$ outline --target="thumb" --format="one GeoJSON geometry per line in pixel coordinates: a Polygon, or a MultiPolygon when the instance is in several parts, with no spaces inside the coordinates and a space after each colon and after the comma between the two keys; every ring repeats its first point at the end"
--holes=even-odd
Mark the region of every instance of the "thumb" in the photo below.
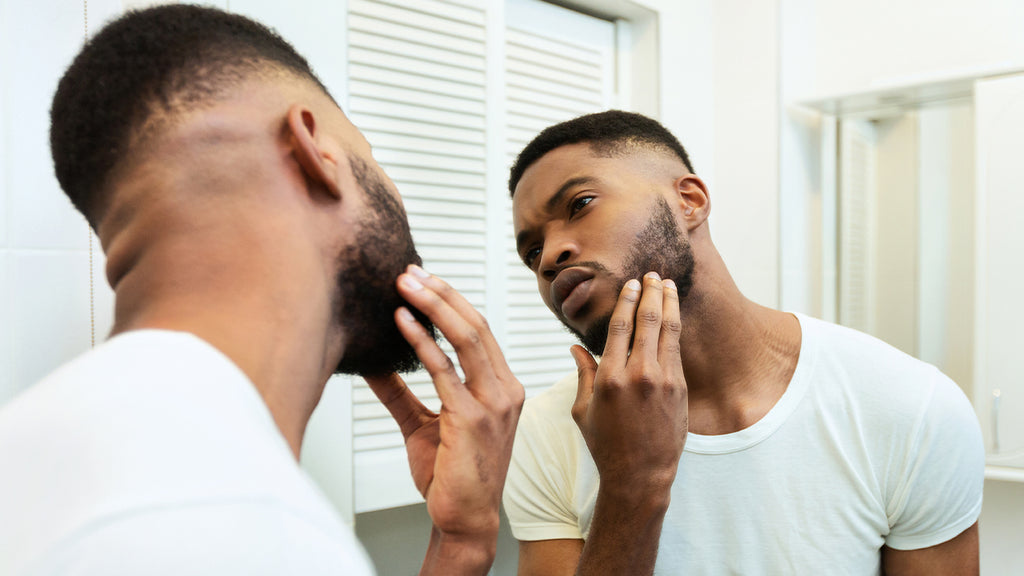
{"type": "Polygon", "coordinates": [[[578,387],[576,399],[572,408],[572,415],[577,423],[581,422],[589,406],[593,391],[597,368],[597,364],[593,357],[581,346],[575,344],[569,349],[577,366],[578,374],[578,387]]]}

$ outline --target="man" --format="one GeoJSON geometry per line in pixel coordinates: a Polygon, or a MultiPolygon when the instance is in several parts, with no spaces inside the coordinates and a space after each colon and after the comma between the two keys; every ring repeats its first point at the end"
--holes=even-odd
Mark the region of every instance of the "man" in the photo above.
{"type": "Polygon", "coordinates": [[[520,574],[977,574],[978,568],[977,520],[982,501],[983,451],[978,423],[964,394],[940,372],[868,336],[801,315],[783,313],[754,304],[738,291],[711,239],[708,222],[710,196],[677,139],[657,122],[636,114],[612,111],[582,117],[546,129],[522,151],[511,172],[515,232],[520,256],[536,276],[543,301],[601,362],[577,346],[572,351],[580,372],[526,403],[517,436],[504,501],[520,549],[520,574]]]}
{"type": "Polygon", "coordinates": [[[370,147],[292,47],[265,27],[239,16],[193,6],[167,6],[128,14],[107,26],[84,47],[60,82],[51,111],[51,145],[60,185],[98,234],[107,256],[107,277],[116,294],[115,323],[110,341],[72,361],[5,406],[0,417],[0,574],[367,574],[372,571],[361,547],[296,462],[306,424],[330,375],[338,371],[363,374],[403,429],[413,475],[433,522],[423,574],[485,574],[495,554],[500,497],[523,394],[480,315],[443,281],[421,270],[397,190],[371,156],[370,147]],[[413,368],[418,357],[430,373],[444,405],[439,415],[426,410],[393,371],[413,368]],[[461,360],[465,381],[433,340],[431,322],[451,341],[461,360]]]}

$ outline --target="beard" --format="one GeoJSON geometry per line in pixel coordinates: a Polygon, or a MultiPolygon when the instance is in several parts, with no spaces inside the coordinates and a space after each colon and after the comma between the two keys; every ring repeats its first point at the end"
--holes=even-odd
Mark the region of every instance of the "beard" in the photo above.
{"type": "Polygon", "coordinates": [[[336,295],[333,302],[334,314],[347,336],[344,353],[334,373],[375,376],[398,372],[412,372],[421,366],[414,350],[398,329],[394,319],[395,309],[405,306],[436,341],[437,335],[433,325],[425,315],[399,295],[395,283],[397,278],[409,264],[422,265],[422,260],[415,249],[405,211],[375,171],[359,158],[348,155],[356,180],[366,193],[370,210],[359,222],[355,242],[340,253],[336,295]]]}
{"type": "MultiPolygon", "coordinates": [[[[627,281],[634,278],[641,279],[644,274],[651,271],[657,272],[663,279],[672,279],[677,285],[680,302],[686,297],[692,285],[694,264],[692,247],[681,233],[668,203],[664,198],[659,197],[647,225],[638,233],[631,244],[622,275],[615,275],[617,283],[616,294],[620,293],[627,281]]],[[[591,354],[602,355],[606,345],[611,318],[610,313],[597,319],[584,331],[580,331],[566,324],[565,325],[591,354]]]]}

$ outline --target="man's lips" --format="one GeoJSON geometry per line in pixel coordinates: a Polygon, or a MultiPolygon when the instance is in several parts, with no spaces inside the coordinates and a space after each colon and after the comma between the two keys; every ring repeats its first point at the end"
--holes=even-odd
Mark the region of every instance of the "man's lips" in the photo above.
{"type": "Polygon", "coordinates": [[[569,319],[579,311],[588,299],[590,282],[595,276],[594,272],[581,267],[571,267],[562,270],[551,284],[550,289],[551,300],[557,310],[561,311],[563,317],[569,319]]]}

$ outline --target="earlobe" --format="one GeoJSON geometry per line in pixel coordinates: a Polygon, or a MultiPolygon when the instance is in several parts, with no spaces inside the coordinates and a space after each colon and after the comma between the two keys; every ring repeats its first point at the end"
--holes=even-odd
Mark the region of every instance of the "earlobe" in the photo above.
{"type": "Polygon", "coordinates": [[[677,178],[675,186],[687,226],[691,230],[698,227],[707,220],[710,210],[710,200],[706,186],[701,179],[694,175],[689,174],[677,178]]]}
{"type": "Polygon", "coordinates": [[[305,173],[307,180],[316,184],[330,195],[340,199],[341,193],[337,173],[337,161],[325,147],[325,140],[320,132],[315,115],[309,108],[295,103],[288,111],[287,118],[287,125],[290,132],[293,150],[296,159],[305,173]]]}

